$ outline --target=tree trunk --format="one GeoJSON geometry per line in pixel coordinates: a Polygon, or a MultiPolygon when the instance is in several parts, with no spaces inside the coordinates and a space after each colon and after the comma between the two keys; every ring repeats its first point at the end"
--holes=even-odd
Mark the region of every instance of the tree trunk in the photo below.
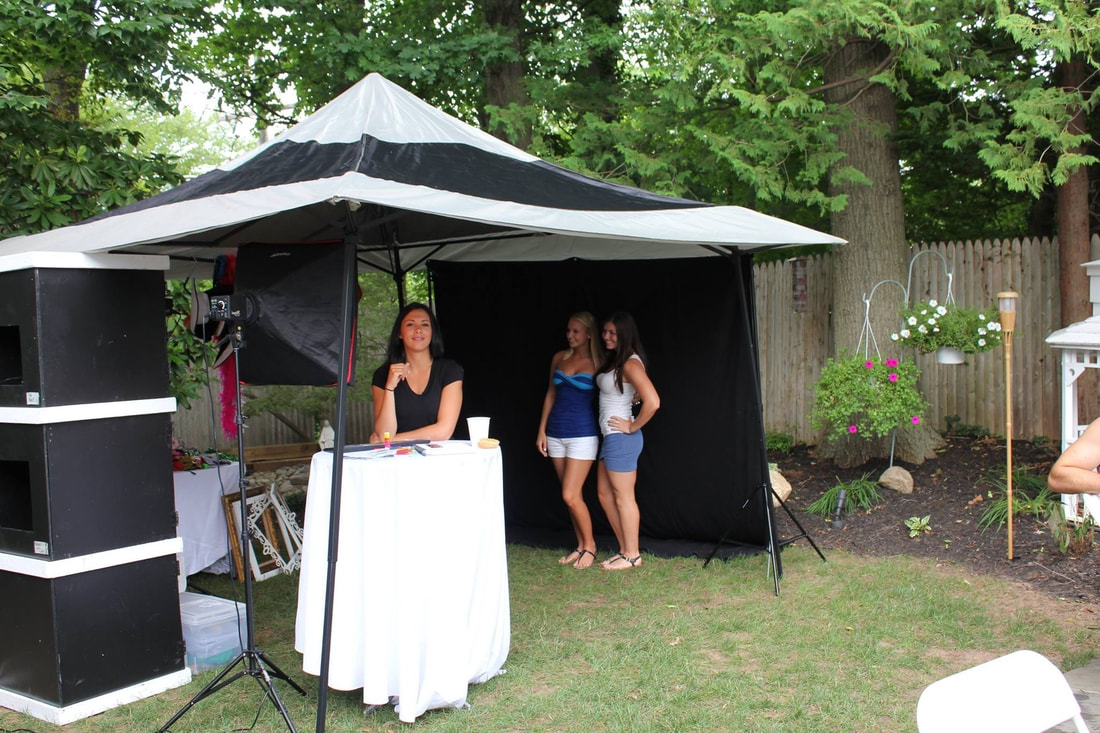
{"type": "MultiPolygon", "coordinates": [[[[59,65],[43,68],[42,73],[44,86],[50,98],[50,109],[58,119],[69,122],[80,121],[80,103],[87,70],[85,59],[75,57],[71,53],[63,56],[59,65]]],[[[70,9],[74,17],[84,16],[89,19],[96,17],[94,0],[78,0],[70,9]]],[[[75,32],[91,31],[91,28],[78,28],[75,32]]]]}
{"type": "MultiPolygon", "coordinates": [[[[524,21],[523,4],[521,0],[484,0],[484,11],[488,26],[503,34],[511,36],[516,59],[489,64],[486,70],[486,100],[489,105],[506,108],[513,103],[522,106],[528,103],[524,80],[524,48],[523,41],[524,21]]],[[[498,126],[488,130],[491,134],[522,149],[527,149],[532,141],[530,128],[520,132],[510,131],[498,126]]]]}
{"type": "MultiPolygon", "coordinates": [[[[577,78],[579,83],[588,88],[588,95],[594,105],[592,111],[599,115],[602,120],[609,123],[618,118],[621,89],[618,71],[620,59],[619,47],[605,47],[593,54],[587,67],[578,73],[577,78]]],[[[597,19],[604,26],[622,31],[622,3],[617,0],[591,0],[582,5],[585,17],[597,19]]]]}
{"type": "Polygon", "coordinates": [[[80,121],[80,101],[84,80],[84,70],[77,71],[59,68],[51,68],[43,71],[43,83],[50,97],[50,106],[54,114],[58,119],[69,122],[80,121]]]}
{"type": "MultiPolygon", "coordinates": [[[[832,215],[832,233],[848,241],[834,250],[832,325],[837,350],[865,350],[871,337],[868,354],[875,355],[876,347],[886,356],[899,356],[889,335],[900,328],[899,310],[904,301],[908,259],[898,154],[894,137],[896,133],[896,101],[888,87],[867,80],[887,60],[890,52],[885,44],[863,39],[851,39],[825,62],[825,100],[848,109],[853,119],[838,131],[837,146],[846,155],[840,165],[853,167],[870,180],[870,185],[850,182],[834,175],[830,183],[830,194],[847,196],[847,204],[841,212],[832,215]],[[868,320],[865,325],[865,300],[873,291],[868,320]],[[887,279],[897,281],[902,287],[886,283],[887,279]]],[[[943,441],[932,428],[899,430],[896,455],[915,464],[934,456],[933,448],[943,441]]],[[[837,464],[852,466],[889,453],[889,444],[852,440],[837,444],[837,464]]]]}
{"type": "MultiPolygon", "coordinates": [[[[847,196],[847,204],[843,210],[832,215],[831,232],[847,240],[848,244],[837,247],[834,253],[833,327],[838,350],[856,348],[864,323],[864,299],[879,281],[892,279],[905,284],[907,249],[904,226],[904,213],[897,150],[893,137],[896,132],[896,107],[892,93],[882,85],[869,83],[866,76],[884,60],[888,50],[884,45],[867,41],[853,40],[835,53],[825,65],[826,101],[848,108],[852,116],[851,123],[838,130],[837,147],[846,155],[840,165],[853,167],[870,179],[870,185],[838,180],[835,175],[830,182],[830,194],[847,196]]],[[[889,333],[899,328],[898,311],[903,302],[901,288],[884,285],[873,294],[870,325],[880,346],[890,344],[889,333]]]]}
{"type": "MultiPolygon", "coordinates": [[[[1091,316],[1088,278],[1081,265],[1090,261],[1089,222],[1089,184],[1088,167],[1082,166],[1072,173],[1067,181],[1057,189],[1057,228],[1059,248],[1059,263],[1061,322],[1062,327],[1082,321],[1091,316]]],[[[1096,416],[1097,387],[1095,370],[1086,369],[1077,382],[1079,410],[1081,415],[1089,419],[1096,416]]],[[[1085,83],[1086,67],[1080,60],[1074,60],[1060,64],[1061,84],[1068,89],[1078,89],[1085,83]]],[[[1078,106],[1069,124],[1072,133],[1079,134],[1086,131],[1085,112],[1078,106]]],[[[1076,148],[1070,152],[1082,153],[1087,152],[1082,148],[1076,148]]],[[[1026,327],[1027,319],[1025,313],[1021,323],[1026,327]]]]}

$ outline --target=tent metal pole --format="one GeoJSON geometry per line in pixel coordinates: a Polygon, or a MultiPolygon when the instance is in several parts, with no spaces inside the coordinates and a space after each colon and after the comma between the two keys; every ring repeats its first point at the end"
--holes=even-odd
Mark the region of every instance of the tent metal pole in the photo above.
{"type": "Polygon", "coordinates": [[[780,594],[780,580],[782,576],[781,543],[776,533],[775,513],[772,502],[773,488],[771,484],[763,419],[762,393],[759,376],[759,361],[755,307],[755,302],[750,302],[749,294],[753,284],[751,280],[752,275],[751,254],[742,254],[739,258],[740,293],[742,305],[741,309],[751,357],[751,375],[759,427],[758,439],[763,480],[760,495],[763,502],[768,524],[768,551],[774,564],[774,588],[776,597],[780,594]]]}
{"type": "Polygon", "coordinates": [[[745,328],[750,337],[748,341],[751,354],[753,389],[760,426],[758,438],[763,481],[760,494],[768,521],[768,553],[773,564],[775,594],[779,596],[782,571],[781,551],[784,547],[799,539],[805,538],[822,560],[826,558],[813,539],[775,491],[771,483],[763,418],[762,392],[759,375],[758,336],[756,325],[755,301],[750,299],[750,293],[754,292],[752,277],[751,253],[741,256],[741,270],[742,286],[740,290],[745,328]],[[776,515],[772,497],[777,500],[788,516],[799,529],[800,534],[782,541],[776,533],[776,515]]]}
{"type": "Polygon", "coordinates": [[[323,618],[322,641],[318,688],[318,704],[315,731],[323,733],[325,729],[332,629],[332,615],[339,541],[339,530],[343,459],[346,442],[346,409],[348,386],[354,376],[354,365],[352,361],[352,330],[355,326],[357,273],[356,252],[357,234],[352,224],[344,240],[345,249],[344,253],[343,328],[340,365],[345,371],[338,380],[334,434],[333,463],[330,501],[327,576],[323,618]]]}
{"type": "MultiPolygon", "coordinates": [[[[759,446],[760,464],[763,478],[758,495],[766,515],[768,535],[766,551],[769,557],[769,567],[774,569],[774,594],[779,596],[782,573],[781,551],[784,546],[797,539],[806,538],[824,561],[825,557],[783,501],[779,503],[803,533],[788,541],[781,541],[776,532],[775,513],[772,498],[779,498],[771,484],[763,419],[762,391],[760,387],[757,333],[755,323],[755,303],[750,300],[751,284],[751,264],[745,265],[751,260],[752,254],[737,255],[716,250],[735,263],[738,270],[741,311],[750,354],[752,384],[757,416],[759,421],[759,446]]],[[[704,562],[704,568],[716,554],[720,546],[726,542],[727,532],[716,544],[711,553],[704,562]]]]}
{"type": "Polygon", "coordinates": [[[406,304],[406,293],[404,276],[404,272],[395,271],[393,275],[394,280],[397,291],[398,301],[399,308],[403,308],[406,304]]]}

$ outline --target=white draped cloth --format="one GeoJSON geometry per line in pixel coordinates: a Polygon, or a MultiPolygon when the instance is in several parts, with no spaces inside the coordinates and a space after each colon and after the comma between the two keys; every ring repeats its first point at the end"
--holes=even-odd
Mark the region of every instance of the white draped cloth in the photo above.
{"type": "MultiPolygon", "coordinates": [[[[465,707],[469,684],[485,681],[501,673],[511,643],[500,450],[472,447],[465,441],[449,441],[436,455],[414,453],[371,458],[354,451],[345,453],[328,686],[337,690],[361,690],[364,704],[395,703],[400,720],[411,723],[427,709],[465,707]]],[[[322,452],[313,457],[307,497],[295,640],[306,673],[320,675],[329,535],[332,453],[322,452]]]]}
{"type": "Polygon", "coordinates": [[[173,471],[175,506],[178,518],[177,534],[183,541],[182,559],[185,573],[190,575],[204,570],[215,573],[228,573],[230,568],[227,524],[222,499],[223,494],[234,494],[239,491],[239,463],[231,462],[216,467],[187,471],[173,471]]]}

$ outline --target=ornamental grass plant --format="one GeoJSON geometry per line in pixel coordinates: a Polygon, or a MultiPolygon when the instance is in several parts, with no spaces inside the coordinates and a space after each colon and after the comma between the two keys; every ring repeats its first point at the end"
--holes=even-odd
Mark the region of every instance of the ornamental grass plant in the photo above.
{"type": "Polygon", "coordinates": [[[966,354],[980,353],[994,348],[1003,343],[998,311],[994,307],[982,310],[960,307],[953,303],[941,304],[934,299],[903,308],[900,314],[904,325],[899,332],[891,334],[892,341],[915,348],[923,353],[930,353],[946,347],[954,348],[966,354]]]}
{"type": "Polygon", "coordinates": [[[811,423],[815,428],[826,428],[829,437],[840,439],[849,436],[873,438],[886,436],[903,424],[919,424],[928,404],[917,386],[921,371],[913,361],[876,357],[871,358],[845,353],[827,361],[816,384],[811,423]]]}

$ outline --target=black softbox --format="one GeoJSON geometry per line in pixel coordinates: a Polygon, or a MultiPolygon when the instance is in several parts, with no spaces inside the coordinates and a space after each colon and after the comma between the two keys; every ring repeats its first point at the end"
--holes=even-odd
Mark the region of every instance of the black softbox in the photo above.
{"type": "Polygon", "coordinates": [[[342,335],[343,243],[297,243],[288,245],[246,244],[238,248],[234,294],[247,300],[253,313],[242,326],[244,346],[239,353],[239,374],[242,382],[257,385],[332,385],[338,381],[342,335]]]}

